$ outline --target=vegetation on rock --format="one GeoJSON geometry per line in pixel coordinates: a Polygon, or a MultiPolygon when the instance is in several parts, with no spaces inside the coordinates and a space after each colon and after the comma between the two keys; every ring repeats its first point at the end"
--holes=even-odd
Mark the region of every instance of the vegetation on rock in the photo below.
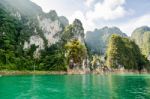
{"type": "Polygon", "coordinates": [[[149,64],[147,59],[148,55],[150,58],[150,27],[142,27],[135,30],[132,35],[130,40],[121,30],[116,27],[111,28],[105,27],[101,29],[97,30],[93,32],[87,32],[85,37],[84,29],[80,20],[76,19],[70,26],[68,20],[63,16],[59,17],[55,11],[53,10],[48,13],[44,13],[41,8],[32,2],[28,0],[14,0],[19,4],[15,6],[11,0],[1,0],[0,3],[0,70],[8,69],[9,70],[41,70],[62,71],[66,71],[68,67],[73,68],[77,67],[78,68],[83,68],[85,65],[92,70],[96,69],[97,67],[104,66],[106,62],[106,66],[108,66],[111,68],[119,68],[123,67],[126,69],[136,69],[140,70],[144,68],[150,69],[149,64]],[[104,59],[102,62],[102,57],[99,55],[106,55],[106,61],[104,59]],[[113,35],[117,33],[119,35],[113,35]],[[105,54],[106,48],[107,50],[105,54]]]}
{"type": "Polygon", "coordinates": [[[131,36],[131,37],[136,43],[136,45],[137,43],[140,48],[143,54],[147,57],[150,55],[150,27],[144,26],[139,28],[138,28],[135,30],[134,31],[131,36]]]}
{"type": "MultiPolygon", "coordinates": [[[[72,61],[73,64],[72,65],[76,64],[76,67],[82,68],[83,63],[82,65],[83,60],[87,58],[87,50],[84,44],[83,44],[79,41],[77,39],[73,39],[75,40],[72,40],[65,45],[66,52],[66,56],[68,61],[68,64],[71,65],[70,60],[71,61],[72,61]]],[[[69,67],[72,68],[75,66],[72,67],[72,66],[69,67]]]]}
{"type": "Polygon", "coordinates": [[[109,41],[106,57],[107,57],[106,60],[107,66],[114,68],[122,68],[122,67],[126,69],[130,69],[135,70],[133,69],[140,70],[145,66],[146,62],[146,58],[144,58],[144,57],[141,53],[140,49],[139,48],[135,43],[135,42],[127,38],[124,38],[117,35],[112,35],[109,41]]]}

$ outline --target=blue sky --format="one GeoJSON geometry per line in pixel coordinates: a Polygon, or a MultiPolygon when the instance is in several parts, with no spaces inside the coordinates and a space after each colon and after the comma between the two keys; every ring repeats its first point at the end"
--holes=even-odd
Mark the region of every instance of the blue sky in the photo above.
{"type": "Polygon", "coordinates": [[[101,28],[105,26],[109,26],[110,27],[115,26],[119,27],[122,31],[129,35],[131,35],[131,34],[135,28],[145,25],[150,26],[150,0],[30,0],[41,6],[44,12],[48,12],[51,10],[56,10],[59,16],[66,16],[69,20],[70,23],[72,23],[75,18],[77,18],[81,20],[85,29],[85,31],[93,30],[96,28],[101,28]]]}

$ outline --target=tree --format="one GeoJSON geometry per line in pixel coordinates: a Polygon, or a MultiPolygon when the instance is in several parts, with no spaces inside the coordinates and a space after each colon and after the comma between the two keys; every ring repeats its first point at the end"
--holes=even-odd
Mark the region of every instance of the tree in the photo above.
{"type": "Polygon", "coordinates": [[[51,47],[44,49],[46,50],[41,51],[41,56],[39,62],[39,67],[40,71],[41,69],[45,70],[49,70],[58,71],[65,70],[67,69],[66,66],[65,54],[63,49],[61,49],[61,47],[60,43],[56,43],[56,44],[51,45],[51,47]]]}
{"type": "Polygon", "coordinates": [[[72,40],[65,45],[66,52],[67,62],[69,64],[71,60],[72,60],[75,65],[76,63],[78,67],[79,65],[80,69],[83,61],[87,56],[87,50],[84,44],[82,44],[79,40],[75,39],[72,40]]]}

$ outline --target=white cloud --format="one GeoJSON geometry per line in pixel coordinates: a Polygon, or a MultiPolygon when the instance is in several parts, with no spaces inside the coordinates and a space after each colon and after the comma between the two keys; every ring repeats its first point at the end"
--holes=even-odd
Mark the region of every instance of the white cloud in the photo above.
{"type": "Polygon", "coordinates": [[[126,33],[130,36],[133,31],[137,28],[142,26],[146,26],[144,25],[149,26],[150,26],[150,14],[145,14],[145,15],[132,19],[129,21],[125,23],[121,24],[118,25],[118,26],[122,31],[126,33]]]}
{"type": "Polygon", "coordinates": [[[86,16],[88,20],[96,20],[98,19],[111,20],[119,18],[125,16],[127,12],[123,6],[123,5],[125,2],[125,0],[104,0],[103,2],[99,2],[95,4],[94,9],[95,10],[91,10],[87,12],[86,16]]]}
{"type": "Polygon", "coordinates": [[[95,28],[95,24],[91,21],[86,19],[85,14],[84,16],[83,12],[79,11],[75,11],[73,15],[69,17],[69,22],[71,23],[75,20],[73,19],[77,19],[81,20],[82,23],[85,30],[85,31],[92,30],[95,28]]]}
{"type": "MultiPolygon", "coordinates": [[[[75,11],[69,19],[69,20],[72,24],[72,21],[76,18],[80,19],[82,22],[85,29],[85,31],[92,30],[95,28],[96,28],[99,26],[93,21],[98,20],[103,20],[107,21],[116,19],[122,17],[124,17],[127,13],[127,12],[123,6],[124,3],[125,5],[125,0],[103,0],[105,1],[101,2],[100,1],[94,4],[94,10],[89,10],[85,12],[80,11],[82,10],[76,11],[75,11]]],[[[85,1],[89,8],[90,8],[89,6],[96,0],[85,0],[85,1]]]]}
{"type": "Polygon", "coordinates": [[[89,7],[94,1],[95,0],[85,0],[85,4],[89,7]]]}

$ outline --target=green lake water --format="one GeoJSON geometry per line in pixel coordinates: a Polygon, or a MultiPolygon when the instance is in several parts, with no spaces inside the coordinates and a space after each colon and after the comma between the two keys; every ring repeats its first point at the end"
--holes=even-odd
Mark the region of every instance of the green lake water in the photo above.
{"type": "Polygon", "coordinates": [[[32,75],[12,76],[1,76],[0,79],[0,99],[150,99],[150,75],[143,75],[133,74],[129,75],[125,74],[119,75],[32,75]]]}

